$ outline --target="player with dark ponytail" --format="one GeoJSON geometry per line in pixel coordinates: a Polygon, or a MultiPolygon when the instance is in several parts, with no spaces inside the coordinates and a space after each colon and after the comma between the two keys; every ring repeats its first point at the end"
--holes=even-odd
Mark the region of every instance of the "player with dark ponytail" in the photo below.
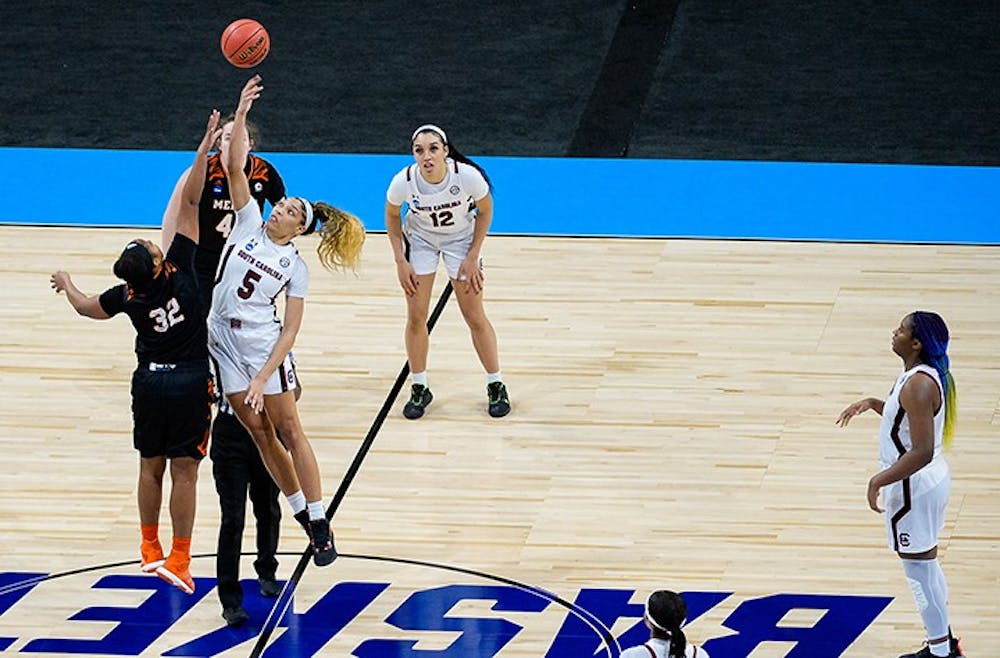
{"type": "Polygon", "coordinates": [[[442,259],[453,287],[463,317],[470,331],[472,342],[486,375],[487,411],[492,418],[507,416],[511,409],[509,397],[501,372],[497,335],[484,309],[483,294],[485,277],[482,265],[481,251],[492,221],[493,211],[492,185],[484,169],[459,151],[439,126],[424,123],[411,134],[411,149],[415,162],[398,172],[391,181],[386,195],[385,216],[387,234],[397,268],[397,277],[406,296],[407,316],[404,337],[411,374],[411,394],[402,414],[409,419],[421,418],[433,398],[428,381],[427,367],[429,344],[427,324],[432,286],[442,259]]]}
{"type": "Polygon", "coordinates": [[[687,616],[687,608],[684,599],[678,594],[669,590],[658,590],[651,594],[645,603],[644,622],[650,630],[650,639],[647,643],[629,648],[621,653],[621,658],[708,658],[708,654],[697,646],[688,644],[682,628],[687,616]]]}

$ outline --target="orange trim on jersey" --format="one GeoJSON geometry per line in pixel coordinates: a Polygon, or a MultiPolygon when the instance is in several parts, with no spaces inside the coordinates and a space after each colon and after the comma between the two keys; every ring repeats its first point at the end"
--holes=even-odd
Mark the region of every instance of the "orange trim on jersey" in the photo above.
{"type": "Polygon", "coordinates": [[[255,180],[268,181],[270,170],[265,161],[258,157],[250,154],[250,171],[248,175],[248,179],[255,180]]]}

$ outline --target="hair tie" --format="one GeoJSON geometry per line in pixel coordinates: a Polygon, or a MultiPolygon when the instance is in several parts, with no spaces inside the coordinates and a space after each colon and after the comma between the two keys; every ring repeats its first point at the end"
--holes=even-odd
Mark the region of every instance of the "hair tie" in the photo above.
{"type": "Polygon", "coordinates": [[[424,124],[416,129],[411,136],[411,142],[416,139],[417,135],[426,131],[433,131],[440,135],[444,144],[448,144],[448,140],[444,131],[439,127],[433,124],[424,124]]]}

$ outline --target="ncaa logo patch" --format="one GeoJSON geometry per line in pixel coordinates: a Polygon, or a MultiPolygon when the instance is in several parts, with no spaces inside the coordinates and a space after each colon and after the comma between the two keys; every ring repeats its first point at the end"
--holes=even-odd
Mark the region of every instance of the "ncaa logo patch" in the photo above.
{"type": "Polygon", "coordinates": [[[217,195],[221,195],[223,190],[221,184],[215,184],[213,188],[213,193],[217,195]]]}
{"type": "Polygon", "coordinates": [[[254,191],[258,193],[259,193],[263,190],[263,186],[261,182],[256,182],[254,186],[254,191]]]}

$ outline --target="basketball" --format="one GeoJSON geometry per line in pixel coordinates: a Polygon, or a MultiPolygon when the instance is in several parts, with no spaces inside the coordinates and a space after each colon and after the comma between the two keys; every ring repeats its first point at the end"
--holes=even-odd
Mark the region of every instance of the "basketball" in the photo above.
{"type": "Polygon", "coordinates": [[[262,62],[269,52],[270,42],[268,32],[260,23],[252,19],[245,18],[234,21],[226,27],[221,36],[221,50],[227,61],[239,68],[250,68],[256,66],[262,62]]]}

